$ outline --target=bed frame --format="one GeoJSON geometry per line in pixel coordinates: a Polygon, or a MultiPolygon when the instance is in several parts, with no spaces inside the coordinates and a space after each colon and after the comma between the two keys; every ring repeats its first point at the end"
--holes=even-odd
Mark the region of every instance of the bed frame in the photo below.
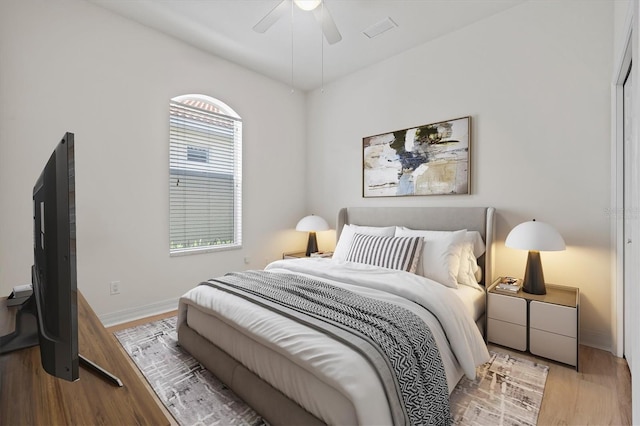
{"type": "MultiPolygon", "coordinates": [[[[320,425],[324,423],[252,372],[216,346],[188,327],[185,320],[177,326],[179,344],[195,357],[210,371],[260,414],[270,425],[320,425]]],[[[336,238],[338,239],[344,224],[353,224],[367,226],[389,226],[396,225],[416,229],[443,230],[452,231],[462,229],[477,231],[483,236],[487,248],[485,254],[478,261],[483,271],[483,279],[481,283],[491,283],[493,266],[494,217],[496,209],[481,207],[354,207],[341,209],[338,214],[336,238]]]]}

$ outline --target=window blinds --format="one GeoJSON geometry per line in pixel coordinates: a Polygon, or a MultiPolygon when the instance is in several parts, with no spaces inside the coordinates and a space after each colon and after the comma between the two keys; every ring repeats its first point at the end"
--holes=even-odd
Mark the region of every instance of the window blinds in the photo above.
{"type": "Polygon", "coordinates": [[[241,191],[242,187],[241,176],[242,124],[240,119],[231,116],[213,112],[173,100],[170,103],[170,180],[169,184],[170,232],[170,253],[176,253],[235,247],[241,246],[241,191]]]}

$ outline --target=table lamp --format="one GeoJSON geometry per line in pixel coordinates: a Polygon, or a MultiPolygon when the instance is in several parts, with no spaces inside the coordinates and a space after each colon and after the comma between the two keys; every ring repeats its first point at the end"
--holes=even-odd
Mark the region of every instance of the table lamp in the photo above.
{"type": "Polygon", "coordinates": [[[329,230],[329,226],[325,219],[319,216],[314,215],[310,215],[304,217],[297,223],[296,228],[297,231],[305,231],[309,232],[308,242],[306,252],[307,257],[311,255],[311,253],[316,253],[318,250],[316,235],[316,231],[322,231],[329,230]]]}
{"type": "Polygon", "coordinates": [[[528,254],[526,268],[523,283],[523,290],[528,293],[533,294],[542,295],[546,294],[546,290],[540,256],[540,251],[561,251],[566,249],[564,240],[557,230],[550,225],[543,222],[536,221],[534,220],[522,223],[513,228],[505,240],[505,246],[516,249],[528,250],[528,254]]]}

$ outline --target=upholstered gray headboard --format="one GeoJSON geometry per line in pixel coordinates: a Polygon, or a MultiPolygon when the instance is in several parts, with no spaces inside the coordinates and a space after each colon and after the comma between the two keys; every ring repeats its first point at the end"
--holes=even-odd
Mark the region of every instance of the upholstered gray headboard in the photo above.
{"type": "Polygon", "coordinates": [[[338,240],[342,229],[345,224],[351,224],[365,226],[403,226],[414,229],[453,231],[463,229],[480,232],[485,242],[487,252],[477,260],[483,271],[482,284],[490,283],[493,278],[493,263],[494,221],[495,209],[491,207],[349,207],[340,209],[338,214],[336,232],[336,240],[338,240]]]}

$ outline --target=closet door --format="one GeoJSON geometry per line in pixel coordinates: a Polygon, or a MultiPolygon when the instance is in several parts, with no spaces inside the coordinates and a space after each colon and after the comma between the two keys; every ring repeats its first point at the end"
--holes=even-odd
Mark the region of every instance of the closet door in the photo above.
{"type": "Polygon", "coordinates": [[[630,64],[626,79],[623,84],[623,122],[624,142],[623,146],[624,188],[623,200],[624,206],[623,210],[624,230],[624,348],[624,354],[631,370],[632,358],[632,342],[631,333],[633,332],[634,322],[630,305],[632,301],[631,288],[635,274],[633,270],[636,266],[634,261],[636,248],[639,242],[633,241],[633,235],[635,223],[638,219],[638,211],[637,196],[633,194],[638,189],[633,185],[637,180],[637,147],[633,144],[632,131],[632,117],[634,106],[632,102],[632,90],[633,86],[631,68],[630,64]]]}

